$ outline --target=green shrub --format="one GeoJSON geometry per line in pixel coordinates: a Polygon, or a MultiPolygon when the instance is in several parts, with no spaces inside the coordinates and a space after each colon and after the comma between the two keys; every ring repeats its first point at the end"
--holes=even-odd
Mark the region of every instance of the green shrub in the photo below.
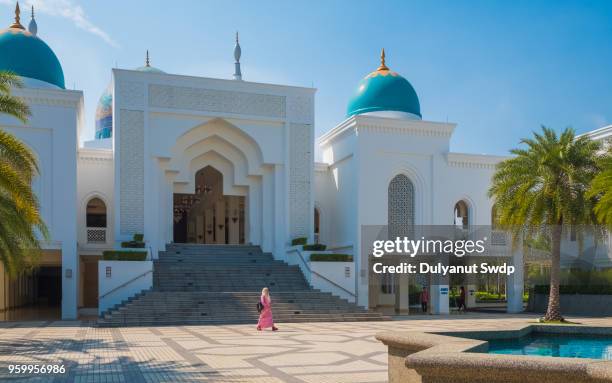
{"type": "Polygon", "coordinates": [[[121,247],[124,248],[143,248],[145,247],[145,243],[143,242],[136,241],[132,240],[134,241],[127,241],[121,242],[121,247]]]}
{"type": "MultiPolygon", "coordinates": [[[[598,295],[612,295],[612,285],[605,285],[597,284],[595,285],[560,285],[560,294],[575,294],[598,295]]],[[[535,285],[533,291],[537,294],[549,294],[550,289],[550,285],[535,285]]]]}
{"type": "Polygon", "coordinates": [[[124,248],[144,248],[145,244],[143,240],[145,235],[137,233],[133,235],[133,239],[131,241],[127,241],[121,242],[121,247],[124,248]]]}
{"type": "Polygon", "coordinates": [[[326,245],[320,244],[307,244],[303,245],[303,250],[306,251],[322,251],[326,250],[326,245]]]}
{"type": "Polygon", "coordinates": [[[142,261],[146,260],[147,255],[147,251],[129,251],[113,250],[103,251],[103,260],[107,260],[130,261],[142,261]]]}
{"type": "Polygon", "coordinates": [[[296,238],[291,241],[291,246],[306,245],[307,241],[307,238],[305,237],[298,237],[300,238],[296,238]]]}
{"type": "Polygon", "coordinates": [[[310,255],[310,261],[315,262],[352,262],[353,260],[352,255],[346,254],[329,254],[315,253],[310,255]]]}
{"type": "Polygon", "coordinates": [[[475,291],[476,299],[479,301],[501,301],[506,300],[506,295],[504,294],[499,294],[483,291],[477,291],[476,293],[475,291]]]}

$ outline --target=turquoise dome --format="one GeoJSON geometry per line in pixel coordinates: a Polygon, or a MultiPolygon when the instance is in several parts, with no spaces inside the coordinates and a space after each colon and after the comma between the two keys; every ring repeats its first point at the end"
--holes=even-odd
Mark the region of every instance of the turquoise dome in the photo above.
{"type": "MultiPolygon", "coordinates": [[[[104,139],[112,137],[112,127],[113,123],[112,116],[112,108],[113,98],[111,86],[109,84],[101,96],[96,107],[95,128],[95,139],[104,139]]],[[[147,52],[145,66],[139,67],[135,69],[137,71],[155,73],[165,73],[165,72],[157,68],[150,66],[149,61],[148,50],[147,52]]]]}
{"type": "Polygon", "coordinates": [[[110,84],[103,93],[100,98],[96,109],[95,134],[95,139],[101,139],[108,138],[112,137],[112,96],[110,84]]]}
{"type": "Polygon", "coordinates": [[[55,85],[60,88],[65,89],[64,76],[60,62],[49,46],[41,39],[27,31],[19,28],[12,27],[0,32],[0,70],[4,70],[11,71],[22,77],[32,78],[55,85]]]}
{"type": "Polygon", "coordinates": [[[375,71],[369,74],[359,82],[356,93],[349,101],[347,111],[347,117],[364,113],[388,111],[401,112],[408,113],[415,116],[421,117],[420,104],[416,91],[408,81],[397,73],[390,70],[384,63],[384,50],[381,56],[381,66],[375,71]]]}

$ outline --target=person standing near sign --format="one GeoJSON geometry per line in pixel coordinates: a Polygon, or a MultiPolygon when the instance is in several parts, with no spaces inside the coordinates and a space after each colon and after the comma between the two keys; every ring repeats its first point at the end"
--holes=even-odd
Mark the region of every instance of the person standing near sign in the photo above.
{"type": "Polygon", "coordinates": [[[466,307],[465,303],[466,297],[466,292],[464,286],[461,286],[460,289],[460,294],[458,304],[458,311],[461,311],[462,307],[464,312],[466,311],[466,307]]]}
{"type": "Polygon", "coordinates": [[[422,312],[425,313],[427,312],[428,308],[428,303],[429,295],[427,287],[424,287],[421,293],[421,300],[422,312]]]}
{"type": "Polygon", "coordinates": [[[260,331],[266,328],[271,327],[273,331],[277,331],[279,329],[274,326],[271,304],[271,300],[269,290],[266,286],[262,291],[260,299],[260,302],[263,307],[260,313],[259,320],[257,326],[257,330],[260,331]]]}

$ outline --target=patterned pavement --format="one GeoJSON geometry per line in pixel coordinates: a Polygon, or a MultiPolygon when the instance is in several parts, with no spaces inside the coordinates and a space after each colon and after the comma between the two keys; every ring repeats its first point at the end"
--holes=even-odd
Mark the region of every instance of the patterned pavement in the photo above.
{"type": "MultiPolygon", "coordinates": [[[[508,327],[533,322],[535,317],[527,315],[469,314],[447,317],[418,317],[390,322],[279,324],[280,332],[257,332],[254,325],[194,326],[115,328],[95,328],[84,322],[70,321],[48,322],[0,322],[0,381],[54,382],[121,382],[130,383],[153,382],[239,382],[342,383],[385,382],[387,378],[387,361],[386,348],[374,338],[375,333],[385,330],[410,331],[441,331],[508,327]],[[17,365],[38,366],[39,373],[16,373],[17,365]],[[65,373],[53,373],[53,366],[64,366],[65,373]],[[41,366],[47,366],[42,374],[41,366]]],[[[612,318],[592,319],[571,318],[584,324],[612,325],[612,318]]]]}

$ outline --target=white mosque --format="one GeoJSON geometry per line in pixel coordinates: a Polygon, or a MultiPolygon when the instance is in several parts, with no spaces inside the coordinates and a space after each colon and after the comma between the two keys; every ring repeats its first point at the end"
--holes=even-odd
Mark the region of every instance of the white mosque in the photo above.
{"type": "MultiPolygon", "coordinates": [[[[359,255],[363,250],[362,226],[491,225],[492,203],[487,194],[490,178],[502,157],[451,152],[449,142],[457,124],[428,121],[421,114],[418,96],[409,81],[386,65],[383,50],[380,65],[358,82],[353,98],[348,103],[346,118],[317,139],[314,133],[314,101],[316,89],[243,80],[240,68],[241,49],[236,37],[234,75],[230,80],[167,73],[150,65],[148,55],[144,66],[131,70],[112,68],[112,80],[102,95],[96,114],[95,137],[84,137],[84,92],[66,89],[61,63],[39,32],[33,17],[27,29],[22,25],[18,8],[13,23],[0,33],[0,70],[11,70],[22,76],[26,87],[13,91],[31,105],[32,115],[26,124],[0,114],[0,127],[16,135],[31,148],[39,160],[40,173],[33,185],[52,239],[45,243],[40,269],[46,286],[62,286],[49,300],[61,301],[61,316],[65,319],[77,318],[79,310],[98,307],[102,272],[99,261],[104,250],[115,249],[138,233],[144,234],[148,254],[153,259],[171,243],[255,245],[278,260],[297,265],[306,254],[290,242],[299,237],[327,245],[327,252],[354,255],[352,263],[338,272],[313,264],[301,270],[320,276],[317,288],[335,293],[370,310],[388,307],[401,311],[408,310],[408,281],[371,275],[359,255]],[[315,144],[321,149],[322,162],[315,161],[315,144]]],[[[17,306],[34,294],[27,275],[11,281],[0,272],[0,310],[17,306]]],[[[522,296],[522,273],[509,283],[516,297],[522,296]]],[[[593,137],[602,140],[612,136],[612,126],[592,132],[593,137]]],[[[435,312],[448,312],[448,306],[431,297],[435,312]]],[[[432,294],[443,294],[445,287],[432,285],[432,294]]],[[[507,306],[509,310],[520,310],[517,298],[507,306]]],[[[313,274],[307,278],[314,285],[313,274]]]]}

